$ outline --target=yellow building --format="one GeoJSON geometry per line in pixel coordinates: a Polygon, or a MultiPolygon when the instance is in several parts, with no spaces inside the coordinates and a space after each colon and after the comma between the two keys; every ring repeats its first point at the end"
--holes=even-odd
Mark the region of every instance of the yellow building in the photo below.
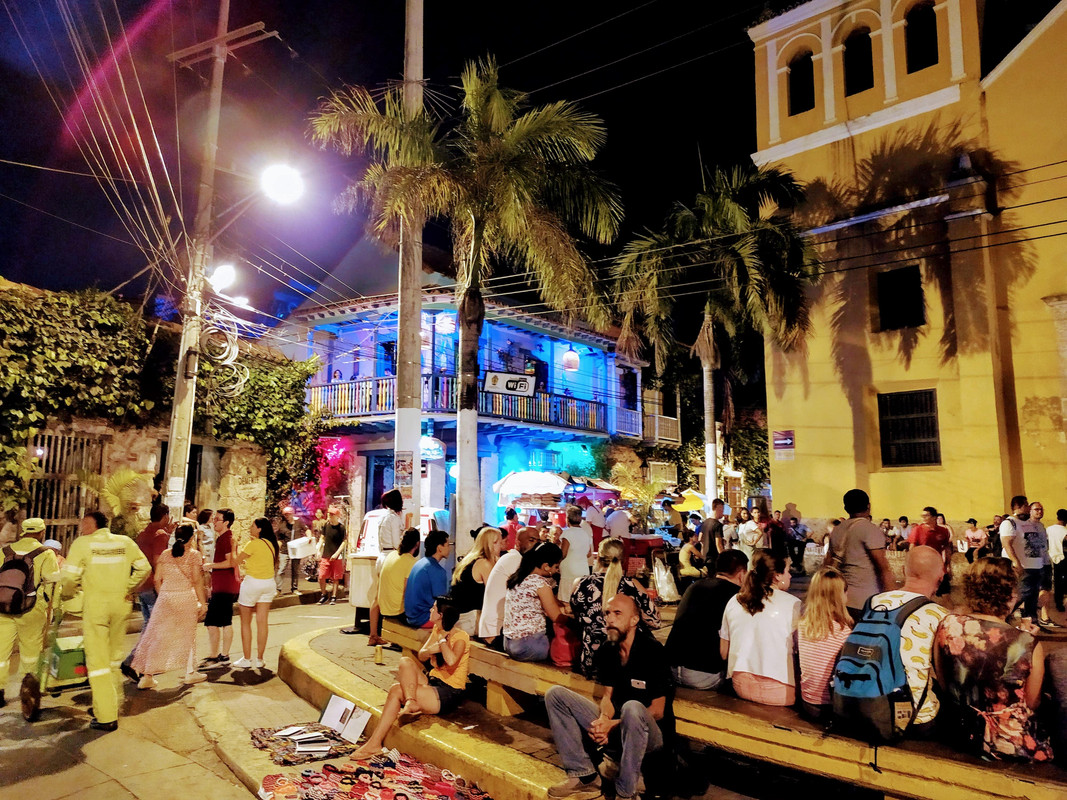
{"type": "Polygon", "coordinates": [[[871,492],[875,517],[917,516],[923,505],[936,505],[952,521],[974,516],[984,523],[1007,508],[1011,495],[1023,492],[1053,509],[1067,505],[1067,451],[1064,434],[1067,346],[1067,1],[1043,6],[1034,27],[1017,17],[1038,4],[1001,4],[997,20],[976,0],[812,0],[760,23],[748,31],[755,47],[758,145],[755,162],[789,167],[810,189],[802,220],[818,244],[825,274],[814,291],[813,332],[803,353],[767,352],[768,424],[780,443],[770,456],[775,508],[792,504],[806,518],[840,515],[842,492],[855,486],[871,492]]]}

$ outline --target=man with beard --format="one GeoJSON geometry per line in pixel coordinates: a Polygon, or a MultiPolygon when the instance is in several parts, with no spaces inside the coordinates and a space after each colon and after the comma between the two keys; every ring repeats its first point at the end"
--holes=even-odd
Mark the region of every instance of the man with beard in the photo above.
{"type": "Polygon", "coordinates": [[[618,800],[629,800],[638,794],[642,762],[647,754],[661,749],[674,728],[672,705],[674,691],[669,666],[663,647],[640,622],[640,611],[631,596],[619,592],[605,606],[603,611],[608,642],[597,653],[598,682],[606,688],[599,705],[571,690],[558,686],[549,688],[545,700],[554,740],[569,779],[548,789],[548,797],[591,800],[601,795],[601,776],[614,782],[618,800]],[[603,756],[598,775],[584,746],[583,734],[602,749],[603,756]]]}

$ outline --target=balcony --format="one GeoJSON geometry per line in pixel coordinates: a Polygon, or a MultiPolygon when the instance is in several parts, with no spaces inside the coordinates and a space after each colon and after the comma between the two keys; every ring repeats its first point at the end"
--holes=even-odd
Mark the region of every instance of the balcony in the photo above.
{"type": "Polygon", "coordinates": [[[679,422],[678,418],[647,414],[644,417],[644,441],[656,444],[668,444],[681,445],[679,422]]]}
{"type": "Polygon", "coordinates": [[[638,439],[642,439],[642,424],[640,411],[621,408],[616,409],[617,422],[616,425],[616,433],[620,435],[638,439]]]}
{"type": "MultiPolygon", "coordinates": [[[[531,397],[525,397],[479,392],[479,415],[531,423],[598,432],[607,432],[605,407],[602,403],[553,394],[538,393],[531,397]]],[[[395,412],[396,378],[391,376],[342,381],[309,387],[308,403],[312,410],[325,409],[336,418],[352,418],[390,415],[395,412]]],[[[457,376],[436,374],[422,376],[422,406],[425,411],[433,413],[453,413],[457,411],[459,382],[457,376]]]]}

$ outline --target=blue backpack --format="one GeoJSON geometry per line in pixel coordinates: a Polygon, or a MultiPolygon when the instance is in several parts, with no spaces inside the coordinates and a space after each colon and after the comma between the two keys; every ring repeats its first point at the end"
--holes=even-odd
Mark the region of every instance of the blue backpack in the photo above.
{"type": "Polygon", "coordinates": [[[918,597],[893,610],[881,605],[872,609],[870,597],[865,604],[861,618],[845,641],[833,672],[833,689],[834,725],[857,737],[875,744],[894,741],[900,738],[913,721],[926,698],[925,688],[917,705],[908,686],[901,651],[901,630],[909,616],[931,601],[924,597],[918,597]]]}

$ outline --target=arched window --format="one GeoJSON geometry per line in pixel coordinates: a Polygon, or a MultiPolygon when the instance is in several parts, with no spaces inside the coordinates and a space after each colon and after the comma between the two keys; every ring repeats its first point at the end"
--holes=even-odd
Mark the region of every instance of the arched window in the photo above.
{"type": "Polygon", "coordinates": [[[871,36],[868,28],[860,28],[850,33],[843,43],[843,61],[845,92],[846,96],[854,95],[874,87],[873,54],[871,36]]]}
{"type": "Polygon", "coordinates": [[[788,97],[789,115],[793,116],[815,108],[815,93],[813,56],[810,51],[804,51],[793,58],[788,67],[788,97]]]}
{"type": "Polygon", "coordinates": [[[907,71],[910,74],[934,65],[938,64],[938,49],[936,13],[933,3],[920,3],[913,7],[905,16],[905,48],[907,71]]]}

